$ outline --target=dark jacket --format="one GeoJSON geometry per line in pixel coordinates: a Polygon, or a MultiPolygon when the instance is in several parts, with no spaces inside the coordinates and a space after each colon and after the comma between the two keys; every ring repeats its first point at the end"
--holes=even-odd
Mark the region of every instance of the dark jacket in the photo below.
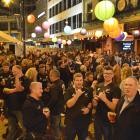
{"type": "Polygon", "coordinates": [[[139,93],[137,93],[133,101],[122,111],[120,115],[119,114],[120,111],[124,102],[124,97],[122,97],[118,103],[117,108],[116,106],[117,120],[115,125],[114,138],[113,140],[140,140],[140,97],[139,93]]]}
{"type": "Polygon", "coordinates": [[[47,121],[46,117],[43,113],[43,105],[41,101],[39,100],[34,99],[33,97],[29,96],[26,100],[23,106],[23,121],[24,125],[26,128],[28,132],[43,133],[46,131],[47,125],[47,121]]]}

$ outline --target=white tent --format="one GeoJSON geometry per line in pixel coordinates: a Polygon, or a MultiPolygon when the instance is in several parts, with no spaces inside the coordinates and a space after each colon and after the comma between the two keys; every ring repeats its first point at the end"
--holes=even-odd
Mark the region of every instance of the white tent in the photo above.
{"type": "Polygon", "coordinates": [[[0,41],[8,42],[20,44],[23,43],[21,41],[7,34],[2,31],[0,31],[0,41]]]}

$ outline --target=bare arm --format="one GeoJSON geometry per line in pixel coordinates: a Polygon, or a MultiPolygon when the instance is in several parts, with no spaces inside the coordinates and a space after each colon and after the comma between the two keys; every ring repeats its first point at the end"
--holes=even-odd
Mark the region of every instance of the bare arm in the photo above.
{"type": "Polygon", "coordinates": [[[114,111],[119,100],[120,99],[114,98],[113,97],[112,101],[108,100],[105,94],[106,93],[101,92],[98,97],[99,97],[99,99],[103,101],[108,107],[109,108],[113,111],[114,111]]]}
{"type": "Polygon", "coordinates": [[[67,107],[70,108],[74,106],[78,99],[83,93],[81,90],[76,90],[76,94],[70,99],[66,102],[67,107]]]}

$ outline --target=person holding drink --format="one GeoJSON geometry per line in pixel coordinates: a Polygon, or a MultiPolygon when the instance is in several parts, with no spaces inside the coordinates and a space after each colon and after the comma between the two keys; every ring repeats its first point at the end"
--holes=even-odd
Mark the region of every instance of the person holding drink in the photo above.
{"type": "Polygon", "coordinates": [[[139,133],[140,127],[140,95],[138,92],[138,82],[136,78],[132,77],[129,77],[125,80],[124,85],[124,94],[118,103],[116,107],[116,108],[115,112],[108,112],[108,118],[110,122],[114,124],[114,133],[113,140],[139,140],[140,138],[140,131],[139,133]]]}
{"type": "Polygon", "coordinates": [[[40,99],[42,95],[43,90],[42,87],[42,83],[38,82],[32,82],[30,86],[31,93],[30,94],[26,100],[23,106],[23,119],[24,125],[27,131],[27,134],[25,140],[43,140],[48,139],[47,137],[47,133],[48,119],[50,115],[50,113],[49,109],[44,107],[43,104],[40,99]]]}
{"type": "Polygon", "coordinates": [[[103,72],[104,82],[100,84],[97,85],[96,90],[96,95],[94,95],[93,102],[93,106],[96,107],[96,111],[95,115],[94,120],[95,136],[96,140],[102,140],[102,136],[104,139],[105,140],[112,140],[112,127],[110,122],[109,121],[107,116],[108,112],[113,111],[114,111],[119,100],[121,96],[121,91],[113,82],[113,68],[110,66],[105,66],[103,72]]]}

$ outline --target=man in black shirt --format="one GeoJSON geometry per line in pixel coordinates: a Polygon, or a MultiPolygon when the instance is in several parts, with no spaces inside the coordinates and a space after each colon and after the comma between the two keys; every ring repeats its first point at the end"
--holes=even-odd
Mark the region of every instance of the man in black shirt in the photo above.
{"type": "Polygon", "coordinates": [[[25,132],[25,129],[23,125],[23,120],[21,110],[22,110],[22,106],[26,98],[26,94],[28,93],[28,90],[30,83],[29,79],[28,79],[24,76],[22,72],[22,68],[18,65],[14,65],[12,68],[12,72],[14,77],[11,77],[11,78],[8,82],[6,87],[3,90],[3,91],[5,95],[5,102],[7,110],[8,124],[8,131],[7,140],[15,140],[17,131],[18,130],[17,127],[19,123],[21,125],[19,125],[23,133],[22,134],[20,137],[24,136],[25,132]]]}
{"type": "Polygon", "coordinates": [[[43,104],[40,99],[42,95],[43,90],[42,87],[42,83],[38,82],[32,82],[30,86],[31,93],[30,94],[27,98],[23,106],[23,121],[27,131],[27,135],[26,140],[33,140],[29,137],[32,137],[36,139],[34,140],[42,140],[48,137],[45,136],[46,133],[47,125],[47,119],[49,116],[49,109],[47,112],[45,109],[43,105],[43,104]]]}
{"type": "Polygon", "coordinates": [[[5,86],[6,88],[6,86],[8,82],[12,76],[12,72],[10,70],[10,65],[8,61],[4,61],[2,64],[2,69],[0,71],[0,99],[3,99],[4,97],[3,90],[5,86]]]}
{"type": "Polygon", "coordinates": [[[45,106],[46,106],[50,97],[48,86],[49,81],[45,70],[45,64],[41,63],[40,65],[39,63],[39,69],[37,77],[37,81],[42,83],[43,93],[42,92],[42,97],[41,98],[45,106]]]}
{"type": "Polygon", "coordinates": [[[87,89],[83,87],[83,75],[80,73],[75,73],[73,79],[73,83],[74,83],[72,87],[69,87],[64,95],[65,100],[66,104],[66,116],[65,120],[66,126],[66,134],[67,140],[74,140],[76,136],[77,134],[78,136],[78,140],[85,140],[88,135],[88,128],[90,120],[91,114],[90,115],[92,104],[91,106],[92,98],[92,93],[87,89]]]}
{"type": "Polygon", "coordinates": [[[104,78],[104,82],[98,85],[97,88],[96,94],[93,100],[93,105],[97,104],[95,118],[94,122],[95,134],[96,140],[102,140],[102,135],[104,138],[104,140],[111,140],[111,134],[112,136],[111,129],[111,125],[107,117],[107,113],[110,111],[114,111],[119,100],[121,96],[121,90],[115,85],[114,84],[112,80],[113,78],[113,70],[111,66],[105,66],[104,69],[103,74],[104,78]]]}
{"type": "Polygon", "coordinates": [[[64,111],[64,98],[63,93],[65,88],[64,83],[61,79],[60,81],[60,75],[59,71],[55,70],[51,70],[49,76],[52,83],[52,86],[50,88],[50,101],[49,101],[47,106],[48,106],[51,112],[51,117],[50,115],[51,121],[51,126],[54,137],[55,135],[55,140],[60,140],[61,135],[59,134],[61,134],[60,127],[61,113],[65,112],[64,111]]]}

